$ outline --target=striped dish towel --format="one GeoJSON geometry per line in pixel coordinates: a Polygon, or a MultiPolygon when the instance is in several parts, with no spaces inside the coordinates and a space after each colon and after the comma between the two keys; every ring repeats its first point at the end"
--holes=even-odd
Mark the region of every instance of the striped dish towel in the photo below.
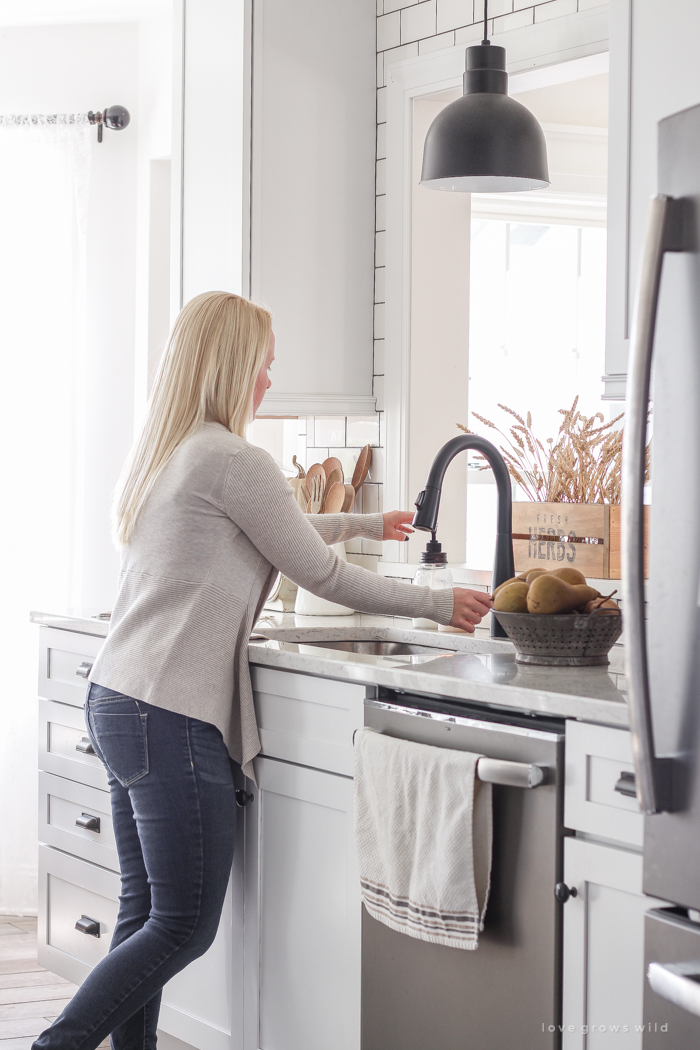
{"type": "Polygon", "coordinates": [[[355,831],[363,902],[371,916],[395,930],[424,941],[465,949],[476,949],[489,894],[492,844],[492,816],[491,785],[476,780],[476,766],[480,755],[402,740],[365,728],[357,732],[355,742],[355,831]]]}

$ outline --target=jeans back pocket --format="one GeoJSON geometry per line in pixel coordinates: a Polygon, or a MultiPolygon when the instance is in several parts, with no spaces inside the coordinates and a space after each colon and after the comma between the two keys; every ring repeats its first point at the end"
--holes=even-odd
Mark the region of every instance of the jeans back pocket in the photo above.
{"type": "Polygon", "coordinates": [[[90,727],[106,767],[123,787],[127,787],[148,773],[147,714],[142,713],[137,701],[129,697],[113,695],[101,701],[90,699],[87,704],[87,714],[90,727]]]}

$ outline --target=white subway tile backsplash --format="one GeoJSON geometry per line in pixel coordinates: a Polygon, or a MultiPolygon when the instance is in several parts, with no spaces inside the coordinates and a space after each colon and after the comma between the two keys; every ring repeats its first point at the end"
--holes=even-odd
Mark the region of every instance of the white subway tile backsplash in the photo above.
{"type": "Polygon", "coordinates": [[[386,121],[386,96],[387,94],[386,87],[377,89],[377,123],[382,123],[386,121]]]}
{"type": "Polygon", "coordinates": [[[352,478],[355,467],[361,448],[359,447],[348,447],[336,450],[334,453],[341,462],[346,482],[350,482],[352,478]]]}
{"type": "Polygon", "coordinates": [[[434,35],[436,31],[436,0],[422,0],[422,2],[401,11],[401,43],[404,44],[434,35]]]}
{"type": "Polygon", "coordinates": [[[382,159],[386,157],[386,123],[382,124],[379,124],[377,128],[377,159],[382,159]]]}
{"type": "Polygon", "coordinates": [[[385,308],[383,303],[381,304],[375,304],[374,311],[374,334],[375,338],[384,339],[385,315],[385,308]]]}
{"type": "Polygon", "coordinates": [[[494,35],[533,24],[534,14],[532,7],[527,9],[515,12],[498,17],[494,19],[494,35]]]}
{"type": "Polygon", "coordinates": [[[384,0],[384,8],[385,12],[397,10],[417,4],[420,0],[384,0]]]}
{"type": "Polygon", "coordinates": [[[377,57],[377,87],[384,86],[385,82],[384,75],[384,65],[383,52],[378,52],[377,57]]]}
{"type": "Polygon", "coordinates": [[[373,390],[376,403],[376,411],[384,411],[384,376],[375,375],[373,379],[373,390]]]}
{"type": "Polygon", "coordinates": [[[345,548],[346,554],[362,554],[362,542],[361,538],[355,538],[350,540],[345,540],[345,548]]]}
{"type": "MultiPolygon", "coordinates": [[[[455,45],[465,44],[468,45],[480,42],[483,37],[483,22],[479,22],[456,30],[455,35],[455,45]]],[[[493,22],[489,19],[489,34],[493,34],[493,22]]]]}
{"type": "Polygon", "coordinates": [[[329,450],[327,447],[323,448],[313,446],[306,449],[306,461],[303,465],[307,471],[312,464],[317,463],[322,463],[329,455],[329,450]]]}
{"type": "Polygon", "coordinates": [[[383,484],[385,479],[384,475],[385,467],[385,461],[384,452],[382,448],[377,447],[372,449],[372,457],[368,480],[377,484],[383,484]]]}
{"type": "Polygon", "coordinates": [[[315,425],[314,429],[315,437],[315,445],[319,447],[326,446],[330,448],[344,447],[346,443],[346,421],[345,417],[330,418],[331,417],[315,417],[315,425]]]}
{"type": "Polygon", "coordinates": [[[386,161],[384,158],[377,161],[376,166],[376,195],[382,195],[386,193],[386,161]]]}
{"type": "Polygon", "coordinates": [[[377,22],[377,51],[383,51],[395,47],[401,44],[401,18],[399,10],[394,12],[378,17],[377,22]]]}
{"type": "Polygon", "coordinates": [[[385,79],[390,75],[389,71],[391,64],[410,58],[418,57],[418,42],[411,42],[384,52],[385,70],[385,79]]]}
{"type": "Polygon", "coordinates": [[[607,5],[608,0],[579,0],[578,7],[579,12],[601,6],[607,5]]]}
{"type": "Polygon", "coordinates": [[[386,235],[384,231],[380,231],[376,233],[375,242],[375,266],[385,266],[385,241],[386,235]]]}
{"type": "Polygon", "coordinates": [[[383,267],[375,269],[375,294],[374,292],[375,303],[381,303],[385,302],[385,268],[383,267]]]}
{"type": "Polygon", "coordinates": [[[438,34],[471,24],[474,20],[474,0],[438,0],[437,7],[437,30],[438,34]]]}
{"type": "Polygon", "coordinates": [[[368,444],[376,447],[379,443],[379,417],[376,415],[370,418],[354,417],[348,417],[347,424],[347,446],[363,447],[368,444]]]}
{"type": "Polygon", "coordinates": [[[376,227],[378,232],[385,230],[386,216],[386,195],[376,196],[376,227]]]}
{"type": "Polygon", "coordinates": [[[379,485],[366,482],[362,487],[363,497],[363,513],[379,513],[379,485]]]}
{"type": "MultiPolygon", "coordinates": [[[[488,0],[488,10],[489,20],[497,16],[509,13],[513,10],[513,0],[488,0]]],[[[484,10],[484,0],[474,0],[474,20],[477,22],[481,21],[483,24],[484,10]]]]}
{"type": "Polygon", "coordinates": [[[453,46],[454,44],[454,32],[450,31],[419,41],[419,54],[429,53],[453,46]]]}
{"type": "Polygon", "coordinates": [[[385,352],[384,347],[385,339],[375,339],[374,344],[374,375],[384,375],[384,356],[385,352]]]}
{"type": "MultiPolygon", "coordinates": [[[[361,545],[362,553],[366,555],[372,555],[380,557],[383,553],[383,545],[381,541],[368,540],[363,538],[361,541],[361,545]]],[[[366,510],[364,513],[368,513],[366,510]]]]}
{"type": "Polygon", "coordinates": [[[553,0],[551,2],[538,5],[535,9],[535,22],[537,23],[554,18],[576,13],[577,9],[577,0],[553,0]]]}

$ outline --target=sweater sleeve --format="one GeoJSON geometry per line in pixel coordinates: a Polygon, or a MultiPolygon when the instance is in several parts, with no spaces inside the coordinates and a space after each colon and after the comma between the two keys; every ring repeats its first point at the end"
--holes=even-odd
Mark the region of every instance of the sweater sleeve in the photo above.
{"type": "Polygon", "coordinates": [[[345,514],[328,514],[306,515],[306,519],[311,523],[326,544],[331,544],[359,537],[378,541],[382,541],[384,523],[382,514],[345,514]]]}
{"type": "Polygon", "coordinates": [[[342,560],[330,548],[298,506],[293,491],[270,456],[256,446],[248,446],[233,456],[224,487],[224,509],[233,522],[244,532],[266,560],[299,586],[321,597],[344,604],[361,612],[390,614],[411,617],[425,616],[442,624],[449,624],[453,614],[453,593],[451,589],[434,590],[383,577],[342,560]]]}

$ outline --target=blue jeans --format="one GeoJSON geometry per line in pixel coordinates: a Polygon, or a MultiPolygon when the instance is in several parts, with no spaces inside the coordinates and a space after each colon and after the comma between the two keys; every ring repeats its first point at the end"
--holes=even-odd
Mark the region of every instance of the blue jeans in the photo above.
{"type": "Polygon", "coordinates": [[[92,683],[85,706],[89,736],[108,773],[115,835],[121,870],[120,908],[108,955],[94,969],[55,1022],[36,1039],[32,1050],[94,1050],[110,1033],[113,1050],[155,1050],[161,991],[166,982],[209,948],[216,935],[233,860],[236,814],[233,765],[219,730],[211,724],[153,706],[92,683]]]}

